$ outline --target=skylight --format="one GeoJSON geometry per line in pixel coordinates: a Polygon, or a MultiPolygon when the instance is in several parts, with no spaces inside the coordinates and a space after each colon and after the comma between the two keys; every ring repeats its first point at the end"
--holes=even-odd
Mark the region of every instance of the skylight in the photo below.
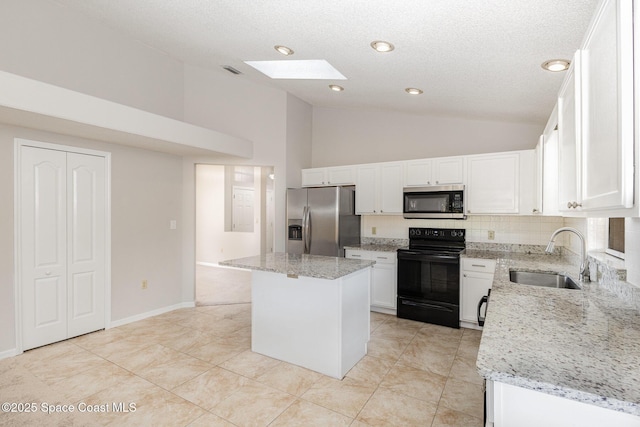
{"type": "Polygon", "coordinates": [[[306,79],[329,80],[344,80],[348,79],[325,60],[272,60],[270,61],[245,61],[245,63],[273,79],[306,79]]]}

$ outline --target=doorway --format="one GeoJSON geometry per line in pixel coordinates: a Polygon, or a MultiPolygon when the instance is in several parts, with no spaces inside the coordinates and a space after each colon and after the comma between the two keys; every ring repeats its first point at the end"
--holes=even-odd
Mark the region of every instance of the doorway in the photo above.
{"type": "Polygon", "coordinates": [[[262,166],[197,164],[195,171],[196,193],[196,219],[195,223],[196,235],[196,305],[210,305],[246,303],[250,302],[250,284],[251,276],[249,271],[219,266],[218,261],[251,256],[273,252],[275,211],[274,198],[274,168],[262,166]]]}
{"type": "Polygon", "coordinates": [[[16,333],[18,349],[23,351],[105,328],[109,319],[110,305],[110,203],[109,199],[110,167],[110,154],[101,152],[20,139],[16,139],[16,224],[16,333]]]}

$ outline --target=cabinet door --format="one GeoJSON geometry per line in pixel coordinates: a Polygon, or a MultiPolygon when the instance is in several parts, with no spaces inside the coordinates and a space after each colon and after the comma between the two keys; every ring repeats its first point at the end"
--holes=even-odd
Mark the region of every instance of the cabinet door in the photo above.
{"type": "Polygon", "coordinates": [[[581,202],[578,197],[580,193],[580,140],[581,136],[579,108],[580,100],[580,63],[581,53],[577,50],[571,65],[568,70],[558,95],[558,136],[559,140],[558,159],[559,168],[558,173],[558,203],[560,212],[574,212],[579,209],[581,202]]]}
{"type": "Polygon", "coordinates": [[[475,323],[477,323],[477,308],[479,303],[483,296],[487,295],[493,281],[493,274],[464,271],[461,280],[461,297],[460,320],[475,323]]]}
{"type": "Polygon", "coordinates": [[[633,206],[633,150],[634,140],[633,103],[633,13],[631,0],[609,0],[602,3],[583,46],[581,62],[582,96],[582,159],[581,172],[582,210],[618,208],[629,208],[633,206]]]}
{"type": "Polygon", "coordinates": [[[380,178],[379,209],[381,214],[402,214],[402,192],[403,188],[402,183],[402,164],[398,163],[392,164],[384,164],[380,166],[380,178]]]}
{"type": "Polygon", "coordinates": [[[466,196],[467,200],[467,213],[471,214],[506,213],[519,213],[519,195],[520,187],[519,182],[520,178],[519,171],[519,153],[505,153],[496,155],[474,156],[468,157],[468,180],[466,196]]]}
{"type": "Polygon", "coordinates": [[[355,178],[354,167],[348,166],[350,167],[333,167],[327,168],[327,183],[330,185],[336,185],[355,184],[355,178]]]}
{"type": "Polygon", "coordinates": [[[371,305],[387,308],[394,309],[396,308],[396,269],[394,264],[390,264],[376,263],[373,268],[373,272],[371,292],[371,305]]]}
{"type": "Polygon", "coordinates": [[[464,157],[450,157],[448,158],[436,158],[433,162],[434,175],[435,185],[455,184],[463,183],[464,157]]]}
{"type": "Polygon", "coordinates": [[[410,161],[406,163],[406,171],[405,186],[423,186],[432,185],[432,160],[426,159],[420,160],[410,161]]]}
{"type": "Polygon", "coordinates": [[[317,186],[326,185],[327,180],[326,175],[326,168],[315,168],[311,169],[302,169],[302,186],[317,186]]]}
{"type": "Polygon", "coordinates": [[[376,198],[378,171],[378,167],[375,165],[365,165],[357,168],[356,189],[356,214],[368,214],[377,213],[376,198]]]}

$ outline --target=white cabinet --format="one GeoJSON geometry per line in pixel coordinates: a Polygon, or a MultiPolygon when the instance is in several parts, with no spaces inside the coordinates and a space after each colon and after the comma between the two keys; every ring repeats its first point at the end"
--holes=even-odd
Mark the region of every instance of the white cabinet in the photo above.
{"type": "Polygon", "coordinates": [[[467,258],[461,258],[461,280],[460,303],[460,319],[462,326],[478,328],[477,313],[477,308],[482,297],[487,295],[489,290],[492,286],[496,262],[497,261],[489,259],[467,258]]]}
{"type": "Polygon", "coordinates": [[[380,214],[385,215],[398,214],[402,214],[402,178],[403,164],[394,162],[392,163],[387,163],[364,165],[357,167],[356,174],[356,214],[380,214]]]}
{"type": "Polygon", "coordinates": [[[520,212],[520,157],[518,152],[508,153],[468,156],[467,161],[467,175],[466,204],[467,214],[516,214],[520,212]]]}
{"type": "Polygon", "coordinates": [[[396,311],[397,292],[396,288],[397,276],[397,257],[395,252],[369,251],[351,249],[347,249],[345,252],[345,258],[364,259],[376,261],[373,267],[370,297],[371,310],[395,315],[396,311]]]}
{"type": "Polygon", "coordinates": [[[534,427],[545,426],[552,427],[569,426],[592,427],[610,426],[623,427],[640,427],[640,417],[626,413],[549,394],[508,384],[487,380],[486,398],[487,402],[487,426],[502,427],[516,426],[521,427],[534,427]]]}
{"type": "Polygon", "coordinates": [[[313,168],[302,170],[302,187],[315,186],[351,185],[355,184],[355,166],[341,166],[339,167],[313,168]]]}
{"type": "Polygon", "coordinates": [[[553,110],[538,144],[537,153],[539,154],[537,166],[537,184],[539,185],[536,199],[541,207],[541,211],[543,215],[559,216],[558,205],[558,123],[557,104],[553,110]]]}
{"type": "Polygon", "coordinates": [[[634,139],[634,95],[633,78],[634,36],[640,38],[633,33],[633,5],[631,0],[605,0],[601,4],[587,33],[582,49],[577,51],[558,94],[558,108],[559,152],[558,156],[559,182],[559,211],[566,216],[574,215],[599,217],[604,216],[638,216],[638,206],[634,204],[634,197],[637,193],[638,178],[634,174],[634,163],[639,159],[634,139]]]}
{"type": "Polygon", "coordinates": [[[580,123],[581,117],[579,113],[580,109],[580,66],[581,52],[577,50],[560,89],[558,97],[558,137],[559,141],[558,152],[558,203],[560,212],[574,212],[581,209],[579,172],[580,168],[580,142],[581,127],[580,123]]]}
{"type": "Polygon", "coordinates": [[[583,210],[630,208],[633,204],[634,127],[633,100],[633,2],[629,0],[607,0],[602,3],[588,32],[582,49],[580,70],[581,74],[582,94],[581,99],[582,129],[581,138],[577,141],[582,144],[581,155],[581,201],[583,210]]]}
{"type": "Polygon", "coordinates": [[[464,156],[458,156],[456,157],[449,157],[429,159],[423,159],[406,162],[405,186],[418,186],[441,185],[456,184],[463,183],[464,165],[464,156]]]}

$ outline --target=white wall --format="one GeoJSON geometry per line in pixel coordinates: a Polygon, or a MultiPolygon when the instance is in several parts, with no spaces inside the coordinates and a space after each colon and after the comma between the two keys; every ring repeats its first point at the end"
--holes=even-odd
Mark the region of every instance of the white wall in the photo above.
{"type": "MultiPolygon", "coordinates": [[[[257,166],[273,166],[275,175],[275,251],[284,251],[286,190],[290,173],[293,180],[301,172],[294,167],[289,173],[289,165],[307,164],[311,145],[311,135],[306,129],[310,128],[311,118],[311,106],[280,90],[251,83],[241,76],[232,75],[223,70],[207,70],[185,64],[185,84],[184,115],[185,121],[248,139],[254,143],[254,155],[252,159],[241,160],[228,158],[210,157],[188,158],[184,159],[184,191],[185,202],[183,213],[188,231],[183,244],[183,257],[185,265],[196,265],[194,237],[195,233],[194,213],[195,197],[195,164],[241,164],[257,166]],[[288,149],[290,143],[300,144],[297,148],[288,149]],[[303,121],[302,126],[293,122],[303,121]]],[[[193,270],[185,269],[183,277],[183,301],[193,301],[195,287],[193,270]]]]}
{"type": "Polygon", "coordinates": [[[313,125],[312,164],[316,167],[366,163],[457,155],[519,150],[534,148],[543,129],[541,126],[527,123],[506,122],[434,116],[421,116],[395,112],[367,111],[313,107],[313,125]]]}
{"type": "Polygon", "coordinates": [[[625,252],[627,272],[627,281],[636,285],[640,286],[640,218],[627,218],[625,221],[625,252]]]}
{"type": "Polygon", "coordinates": [[[124,36],[103,25],[52,1],[42,0],[1,0],[0,12],[0,69],[9,72],[99,97],[177,119],[182,119],[183,68],[180,62],[124,36]]]}
{"type": "Polygon", "coordinates": [[[287,187],[294,188],[301,186],[301,171],[302,169],[311,167],[312,142],[312,121],[313,111],[312,107],[308,104],[291,95],[287,95],[287,121],[286,125],[287,141],[287,187]]]}
{"type": "Polygon", "coordinates": [[[262,221],[261,214],[261,168],[256,168],[255,177],[256,185],[254,211],[254,217],[261,220],[255,224],[253,232],[235,232],[225,231],[225,167],[221,165],[202,165],[196,165],[196,263],[216,263],[222,260],[251,256],[260,254],[262,221]]]}
{"type": "Polygon", "coordinates": [[[13,271],[14,259],[13,243],[14,175],[14,137],[112,152],[112,305],[111,320],[115,321],[180,303],[182,299],[180,283],[183,268],[181,256],[182,228],[182,162],[180,157],[49,133],[14,127],[2,126],[0,130],[0,199],[4,201],[0,206],[0,291],[0,352],[15,348],[15,317],[13,271]],[[178,230],[169,230],[169,220],[177,220],[178,230]],[[141,281],[147,279],[149,286],[147,290],[141,290],[141,281]]]}

